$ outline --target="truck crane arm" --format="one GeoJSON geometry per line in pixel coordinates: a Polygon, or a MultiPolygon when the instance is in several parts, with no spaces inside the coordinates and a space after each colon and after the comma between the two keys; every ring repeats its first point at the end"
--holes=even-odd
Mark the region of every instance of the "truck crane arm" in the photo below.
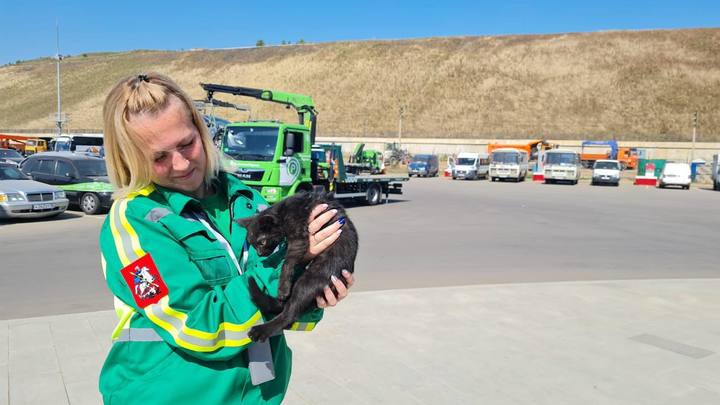
{"type": "Polygon", "coordinates": [[[304,95],[278,91],[225,85],[206,83],[200,83],[201,87],[206,91],[207,95],[206,101],[212,104],[214,93],[222,93],[240,96],[255,98],[263,101],[267,101],[282,104],[294,108],[298,115],[299,123],[305,126],[310,130],[312,142],[315,143],[316,123],[317,111],[315,110],[314,103],[311,97],[304,95]]]}

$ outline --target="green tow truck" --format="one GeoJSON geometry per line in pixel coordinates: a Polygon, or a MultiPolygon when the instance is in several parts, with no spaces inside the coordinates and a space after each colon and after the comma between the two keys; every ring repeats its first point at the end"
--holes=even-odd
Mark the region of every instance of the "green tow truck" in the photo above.
{"type": "Polygon", "coordinates": [[[353,174],[346,170],[340,145],[314,145],[317,123],[317,112],[310,96],[284,92],[214,84],[200,83],[207,94],[207,101],[212,102],[214,95],[220,93],[249,97],[285,105],[297,112],[299,122],[295,124],[269,120],[256,120],[230,123],[226,127],[219,147],[224,156],[223,168],[234,173],[248,185],[258,190],[268,202],[274,203],[297,192],[321,189],[333,193],[336,199],[352,198],[365,200],[372,206],[388,199],[389,194],[402,194],[402,183],[408,180],[407,176],[369,175],[353,174]]]}

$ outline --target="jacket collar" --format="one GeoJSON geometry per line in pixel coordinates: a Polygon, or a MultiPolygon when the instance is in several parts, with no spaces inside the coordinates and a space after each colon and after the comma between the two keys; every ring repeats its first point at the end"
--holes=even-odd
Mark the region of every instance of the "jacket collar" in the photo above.
{"type": "MultiPolygon", "coordinates": [[[[235,194],[244,194],[248,199],[252,199],[253,195],[251,189],[236,177],[221,170],[217,177],[213,179],[213,183],[220,189],[224,190],[230,201],[235,194]]],[[[163,197],[167,202],[173,212],[180,214],[185,210],[188,204],[192,204],[200,207],[200,201],[183,193],[160,186],[156,185],[156,189],[163,197]]]]}

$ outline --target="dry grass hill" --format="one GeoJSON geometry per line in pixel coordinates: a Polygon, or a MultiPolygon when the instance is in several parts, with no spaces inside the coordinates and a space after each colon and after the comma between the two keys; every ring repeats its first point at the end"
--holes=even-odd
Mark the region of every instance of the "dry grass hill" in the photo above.
{"type": "MultiPolygon", "coordinates": [[[[291,91],[311,95],[318,105],[320,135],[391,136],[397,133],[399,109],[404,105],[403,137],[525,138],[538,136],[559,139],[609,138],[656,141],[689,140],[693,111],[700,111],[699,141],[720,141],[720,28],[664,31],[627,31],[549,35],[436,38],[410,40],[349,42],[283,46],[231,50],[143,51],[79,55],[64,59],[62,66],[63,110],[71,115],[70,130],[100,129],[103,98],[111,86],[123,76],[152,70],[167,74],[181,83],[194,97],[201,98],[200,81],[291,91]]],[[[48,129],[54,126],[48,117],[56,108],[54,61],[44,58],[0,67],[0,129],[48,129]]],[[[295,119],[293,115],[281,108],[237,98],[226,100],[252,105],[251,118],[295,119]]],[[[219,114],[245,120],[248,114],[221,110],[219,114]]]]}

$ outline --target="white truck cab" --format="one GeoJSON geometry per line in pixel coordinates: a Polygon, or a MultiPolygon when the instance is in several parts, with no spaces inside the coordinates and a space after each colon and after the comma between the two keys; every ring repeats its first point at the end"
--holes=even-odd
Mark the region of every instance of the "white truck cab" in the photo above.
{"type": "Polygon", "coordinates": [[[487,178],[489,165],[489,159],[487,154],[463,152],[458,154],[458,155],[453,168],[452,175],[452,179],[477,179],[481,177],[487,178]]]}
{"type": "Polygon", "coordinates": [[[553,149],[545,152],[544,161],[544,179],[546,184],[562,181],[570,182],[572,184],[577,184],[580,178],[582,169],[580,155],[578,152],[565,149],[553,149]]]}
{"type": "Polygon", "coordinates": [[[518,182],[525,180],[528,172],[528,153],[514,148],[500,148],[493,151],[491,156],[489,168],[489,176],[492,181],[506,178],[513,179],[518,182]]]}

